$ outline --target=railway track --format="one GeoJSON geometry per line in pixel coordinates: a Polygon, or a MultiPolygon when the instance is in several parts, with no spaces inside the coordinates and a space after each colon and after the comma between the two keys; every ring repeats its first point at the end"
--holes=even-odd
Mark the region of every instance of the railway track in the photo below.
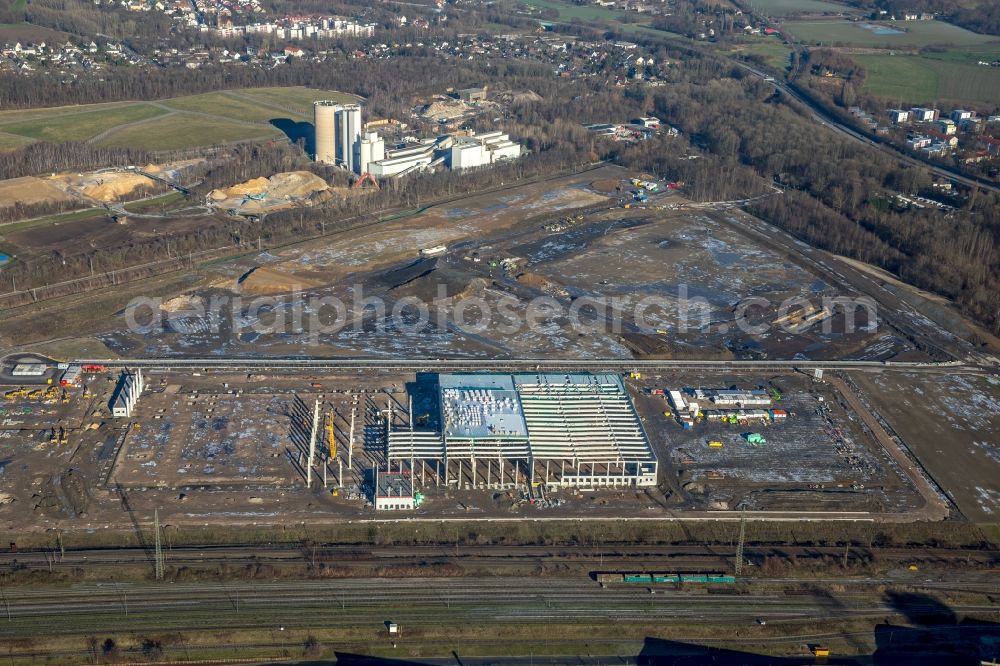
{"type": "MultiPolygon", "coordinates": [[[[584,578],[485,577],[472,579],[458,578],[239,581],[226,584],[208,582],[139,584],[91,583],[58,588],[5,588],[0,613],[6,613],[8,622],[0,622],[0,636],[75,634],[116,630],[125,625],[135,630],[225,629],[267,627],[336,627],[379,626],[387,616],[400,623],[433,627],[449,621],[513,624],[631,622],[750,624],[762,614],[773,620],[806,620],[820,616],[831,619],[876,618],[900,611],[891,599],[864,588],[832,595],[819,589],[814,594],[787,596],[780,591],[749,594],[712,594],[660,585],[652,595],[646,586],[619,585],[602,588],[584,578]]],[[[995,604],[970,599],[949,606],[953,613],[995,613],[995,604]]],[[[909,602],[907,613],[930,613],[940,611],[941,603],[932,597],[909,602]]]]}
{"type": "MultiPolygon", "coordinates": [[[[353,545],[336,545],[324,546],[241,545],[231,546],[165,548],[165,556],[168,566],[259,564],[281,565],[332,564],[357,567],[377,565],[418,566],[430,563],[449,563],[485,566],[518,566],[541,561],[566,564],[589,565],[595,568],[691,567],[700,568],[713,561],[723,566],[735,557],[735,546],[685,545],[658,546],[638,545],[571,546],[561,547],[537,546],[426,546],[369,547],[353,545]]],[[[148,548],[124,548],[73,550],[44,549],[0,554],[0,567],[16,568],[61,569],[81,567],[94,569],[151,564],[153,557],[148,548]]],[[[937,548],[874,548],[858,547],[848,549],[848,560],[876,558],[885,562],[964,563],[991,566],[1000,565],[1000,550],[968,550],[937,548]]],[[[844,558],[844,546],[754,546],[745,548],[745,556],[755,560],[770,557],[794,557],[798,559],[844,558]]]]}

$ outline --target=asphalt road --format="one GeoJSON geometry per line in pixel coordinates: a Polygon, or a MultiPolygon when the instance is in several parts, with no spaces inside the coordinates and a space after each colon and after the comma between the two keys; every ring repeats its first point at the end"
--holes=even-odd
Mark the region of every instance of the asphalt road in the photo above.
{"type": "Polygon", "coordinates": [[[925,169],[938,176],[958,182],[968,187],[977,187],[1000,194],[1000,186],[981,179],[968,177],[950,168],[917,158],[905,153],[886,143],[876,140],[841,122],[822,106],[805,97],[792,88],[766,73],[745,63],[733,60],[735,64],[741,68],[765,79],[783,93],[809,108],[817,122],[837,133],[868,145],[902,162],[925,169]]]}

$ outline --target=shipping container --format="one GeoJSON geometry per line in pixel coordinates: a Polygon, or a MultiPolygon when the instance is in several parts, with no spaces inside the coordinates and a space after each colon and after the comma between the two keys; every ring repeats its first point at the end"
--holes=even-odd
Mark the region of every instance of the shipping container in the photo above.
{"type": "Polygon", "coordinates": [[[705,583],[709,582],[707,574],[680,574],[680,583],[705,583]]]}
{"type": "Polygon", "coordinates": [[[652,583],[652,578],[650,574],[624,574],[624,582],[629,583],[652,583]]]}
{"type": "Polygon", "coordinates": [[[680,582],[680,577],[676,574],[652,574],[652,582],[657,583],[676,583],[680,582]]]}

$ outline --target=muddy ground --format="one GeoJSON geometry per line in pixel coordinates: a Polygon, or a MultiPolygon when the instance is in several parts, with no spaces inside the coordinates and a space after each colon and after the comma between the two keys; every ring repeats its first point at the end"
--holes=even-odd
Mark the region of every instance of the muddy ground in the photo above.
{"type": "Polygon", "coordinates": [[[994,376],[958,375],[927,376],[914,373],[857,374],[855,381],[869,399],[869,403],[906,442],[910,450],[966,517],[974,521],[997,522],[1000,515],[1000,489],[997,482],[1000,477],[1000,381],[994,376]]]}

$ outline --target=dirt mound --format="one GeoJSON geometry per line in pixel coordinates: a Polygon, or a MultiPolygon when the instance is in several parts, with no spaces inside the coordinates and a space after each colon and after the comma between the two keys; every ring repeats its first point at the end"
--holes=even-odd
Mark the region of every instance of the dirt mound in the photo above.
{"type": "Polygon", "coordinates": [[[608,193],[613,192],[621,185],[621,181],[610,179],[600,179],[592,182],[589,187],[595,191],[608,193]]]}
{"type": "Polygon", "coordinates": [[[183,311],[188,311],[199,308],[203,302],[201,298],[193,295],[182,295],[171,299],[161,304],[161,310],[168,313],[173,313],[183,311]]]}
{"type": "Polygon", "coordinates": [[[24,177],[0,181],[0,205],[10,205],[16,202],[20,202],[27,205],[68,201],[73,199],[60,189],[45,180],[34,177],[24,177]]]}
{"type": "Polygon", "coordinates": [[[529,90],[513,95],[512,100],[514,104],[522,105],[527,104],[541,102],[544,98],[536,92],[529,90]]]}
{"type": "Polygon", "coordinates": [[[239,279],[238,284],[243,294],[252,295],[269,295],[283,293],[298,290],[305,290],[319,287],[323,284],[316,280],[304,278],[288,273],[265,267],[256,267],[248,272],[239,279]]]}
{"type": "Polygon", "coordinates": [[[535,273],[527,272],[522,272],[516,276],[517,281],[522,284],[557,296],[566,296],[567,292],[563,286],[547,278],[535,273]]]}
{"type": "Polygon", "coordinates": [[[436,269],[418,274],[411,279],[391,289],[391,293],[397,298],[408,297],[415,297],[424,302],[429,303],[443,297],[458,301],[480,294],[488,286],[488,282],[482,278],[469,276],[466,272],[450,268],[436,268],[436,269]]]}

